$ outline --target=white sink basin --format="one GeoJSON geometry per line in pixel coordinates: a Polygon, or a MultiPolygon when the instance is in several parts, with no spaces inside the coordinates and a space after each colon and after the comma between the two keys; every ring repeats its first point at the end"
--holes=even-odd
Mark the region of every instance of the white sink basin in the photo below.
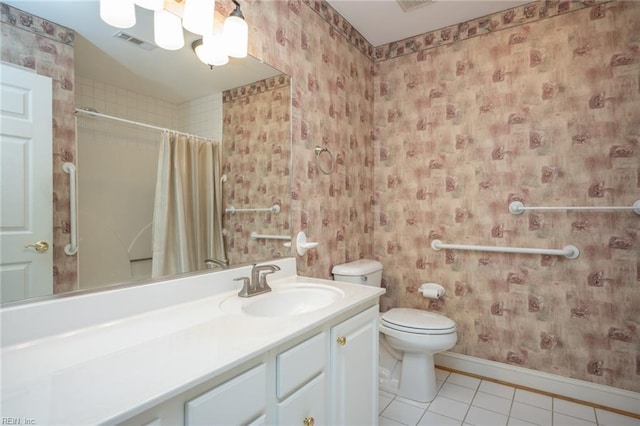
{"type": "Polygon", "coordinates": [[[247,298],[242,298],[235,295],[224,300],[221,304],[221,309],[228,312],[242,312],[250,316],[265,317],[274,317],[291,316],[316,311],[344,297],[342,290],[330,286],[317,284],[296,284],[291,286],[286,286],[273,288],[271,292],[247,298]]]}

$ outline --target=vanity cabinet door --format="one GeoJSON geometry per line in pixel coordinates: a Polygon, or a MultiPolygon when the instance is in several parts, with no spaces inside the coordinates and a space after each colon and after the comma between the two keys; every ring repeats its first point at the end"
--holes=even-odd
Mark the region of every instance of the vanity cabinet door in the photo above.
{"type": "Polygon", "coordinates": [[[313,425],[318,426],[327,424],[325,416],[325,374],[323,373],[313,379],[285,400],[277,404],[277,424],[282,425],[301,425],[308,426],[313,425]]]}
{"type": "Polygon", "coordinates": [[[185,425],[241,425],[256,421],[260,424],[260,419],[266,409],[266,367],[264,363],[249,370],[218,386],[198,397],[189,401],[185,405],[185,425]]]}
{"type": "Polygon", "coordinates": [[[378,384],[377,380],[378,356],[378,306],[376,305],[342,322],[331,329],[331,415],[330,424],[341,425],[377,425],[377,408],[378,384]]]}

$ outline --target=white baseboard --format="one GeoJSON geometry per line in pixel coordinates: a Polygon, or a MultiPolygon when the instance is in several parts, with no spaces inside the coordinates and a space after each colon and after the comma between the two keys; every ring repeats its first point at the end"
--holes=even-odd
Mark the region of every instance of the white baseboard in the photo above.
{"type": "Polygon", "coordinates": [[[559,395],[593,404],[640,415],[640,393],[633,392],[612,387],[588,382],[511,365],[446,351],[435,355],[435,365],[440,366],[501,381],[550,393],[559,395]]]}

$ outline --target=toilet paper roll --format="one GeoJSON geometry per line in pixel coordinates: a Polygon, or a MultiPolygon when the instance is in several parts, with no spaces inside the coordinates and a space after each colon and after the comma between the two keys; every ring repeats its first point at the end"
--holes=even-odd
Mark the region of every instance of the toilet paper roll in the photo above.
{"type": "Polygon", "coordinates": [[[445,289],[440,284],[434,283],[425,283],[420,286],[419,291],[425,298],[429,298],[438,299],[445,295],[445,289]]]}

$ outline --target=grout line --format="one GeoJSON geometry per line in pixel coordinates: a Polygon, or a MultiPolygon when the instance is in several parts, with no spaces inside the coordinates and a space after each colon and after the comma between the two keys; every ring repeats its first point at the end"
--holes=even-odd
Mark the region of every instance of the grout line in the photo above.
{"type": "Polygon", "coordinates": [[[515,388],[511,398],[511,401],[509,409],[507,416],[507,424],[509,424],[509,420],[511,420],[511,414],[513,410],[513,407],[515,400],[516,395],[515,390],[515,388]]]}
{"type": "Polygon", "coordinates": [[[640,414],[634,413],[581,400],[537,389],[511,383],[472,373],[465,372],[444,366],[437,365],[434,367],[447,371],[460,374],[479,379],[527,391],[575,403],[591,407],[595,409],[600,409],[636,419],[640,419],[640,414]]]}
{"type": "Polygon", "coordinates": [[[430,405],[429,403],[429,406],[424,410],[422,414],[418,420],[416,424],[417,425],[421,422],[423,418],[426,414],[428,412],[428,408],[430,405]]]}
{"type": "Polygon", "coordinates": [[[462,423],[464,424],[466,420],[475,398],[482,382],[480,380],[480,382],[474,391],[474,394],[471,400],[468,405],[467,410],[463,419],[462,423]]]}
{"type": "MultiPolygon", "coordinates": [[[[600,426],[597,410],[589,404],[580,404],[580,402],[575,402],[581,405],[591,407],[594,411],[595,423],[586,419],[555,411],[555,401],[552,397],[551,404],[551,408],[548,409],[529,404],[523,401],[516,401],[522,404],[539,409],[550,412],[551,416],[551,426],[555,425],[555,421],[556,414],[562,414],[566,416],[590,423],[596,426],[600,426]]],[[[508,424],[510,420],[522,420],[534,424],[530,419],[523,419],[512,416],[513,408],[515,402],[515,391],[510,399],[510,406],[507,414],[502,413],[488,408],[478,407],[497,414],[505,416],[508,424]]],[[[455,419],[440,413],[435,413],[464,424],[469,414],[470,409],[474,406],[473,402],[480,391],[482,380],[475,389],[474,394],[471,400],[467,405],[467,409],[462,420],[455,419]]],[[[525,390],[540,394],[544,394],[548,396],[553,395],[546,392],[536,392],[536,390],[523,387],[514,386],[508,383],[489,379],[480,379],[489,382],[497,383],[517,389],[525,390]]],[[[420,423],[425,416],[429,410],[431,404],[429,403],[418,420],[416,424],[420,423]]],[[[393,396],[390,401],[386,406],[385,409],[389,407],[393,401],[397,401],[397,395],[384,391],[393,396]]],[[[378,416],[391,420],[397,423],[403,423],[398,420],[387,416],[383,416],[381,412],[378,416]]],[[[436,397],[441,396],[439,393],[446,381],[444,381],[436,393],[436,397]]],[[[498,395],[488,394],[495,397],[502,398],[498,395]]],[[[568,400],[572,402],[570,398],[558,398],[568,400]]],[[[459,373],[464,375],[471,376],[471,374],[459,373]]],[[[621,413],[615,413],[617,414],[626,415],[621,413]]],[[[453,401],[462,402],[457,400],[453,401]]]]}

